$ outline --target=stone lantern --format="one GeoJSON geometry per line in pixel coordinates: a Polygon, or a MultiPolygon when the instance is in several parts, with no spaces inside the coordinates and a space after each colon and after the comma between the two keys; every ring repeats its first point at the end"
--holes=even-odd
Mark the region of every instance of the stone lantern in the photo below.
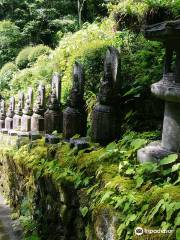
{"type": "Polygon", "coordinates": [[[36,105],[33,110],[33,114],[31,120],[31,131],[34,132],[44,132],[44,120],[45,104],[45,86],[43,85],[39,85],[38,90],[38,94],[37,98],[36,105]]]}
{"type": "Polygon", "coordinates": [[[86,136],[87,126],[87,116],[85,108],[84,93],[84,76],[82,66],[77,61],[74,66],[73,73],[73,85],[70,94],[69,100],[68,102],[68,106],[63,113],[63,133],[64,137],[68,139],[73,137],[75,134],[79,134],[81,136],[86,136]]]}
{"type": "Polygon", "coordinates": [[[98,101],[93,111],[92,135],[94,141],[99,143],[105,145],[112,141],[116,140],[120,135],[120,128],[121,126],[119,106],[120,104],[119,96],[120,92],[120,68],[121,66],[120,55],[117,49],[113,47],[109,47],[107,51],[104,63],[104,76],[101,82],[100,89],[98,97],[98,101]]]}
{"type": "Polygon", "coordinates": [[[176,21],[170,21],[159,23],[154,25],[146,26],[144,30],[144,34],[147,39],[152,40],[159,41],[163,43],[166,51],[165,56],[164,69],[163,78],[159,82],[152,84],[151,89],[152,93],[157,97],[165,101],[165,106],[163,126],[162,137],[162,142],[154,142],[150,144],[146,147],[138,151],[137,158],[141,163],[150,161],[157,162],[166,156],[171,153],[180,153],[180,20],[176,21]],[[175,65],[173,68],[173,57],[175,57],[175,65]]]}

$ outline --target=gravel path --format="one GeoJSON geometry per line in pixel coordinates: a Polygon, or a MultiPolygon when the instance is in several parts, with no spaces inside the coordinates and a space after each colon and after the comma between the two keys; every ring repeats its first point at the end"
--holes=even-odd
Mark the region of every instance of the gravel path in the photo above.
{"type": "Polygon", "coordinates": [[[4,200],[1,194],[0,197],[0,240],[22,240],[22,233],[19,226],[18,227],[17,223],[15,224],[15,222],[11,220],[10,216],[11,212],[11,209],[6,205],[4,200]],[[16,226],[15,229],[13,227],[14,223],[16,226]]]}

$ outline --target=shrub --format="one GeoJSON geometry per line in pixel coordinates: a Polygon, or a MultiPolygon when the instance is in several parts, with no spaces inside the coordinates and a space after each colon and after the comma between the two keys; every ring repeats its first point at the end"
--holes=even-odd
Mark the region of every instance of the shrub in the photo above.
{"type": "Polygon", "coordinates": [[[0,67],[1,67],[7,62],[14,59],[14,58],[19,50],[21,43],[22,37],[19,28],[13,23],[9,21],[5,20],[4,21],[0,21],[0,67]]]}
{"type": "Polygon", "coordinates": [[[29,46],[21,50],[16,58],[15,62],[18,68],[21,69],[26,68],[28,66],[29,62],[29,57],[32,51],[33,51],[33,47],[29,46]]]}
{"type": "MultiPolygon", "coordinates": [[[[41,82],[45,84],[50,83],[53,72],[60,72],[62,76],[62,99],[65,103],[68,96],[69,90],[71,86],[72,78],[72,74],[73,66],[76,60],[80,62],[84,65],[84,69],[86,78],[86,91],[91,90],[97,93],[97,87],[100,81],[102,75],[103,67],[103,60],[105,52],[108,46],[112,44],[112,40],[114,36],[114,32],[112,31],[112,27],[113,23],[109,20],[107,20],[101,25],[94,24],[90,25],[87,25],[81,30],[75,33],[69,33],[64,36],[59,43],[59,47],[52,51],[50,55],[44,55],[37,59],[35,63],[28,69],[24,69],[20,71],[13,77],[11,90],[15,93],[19,90],[22,89],[26,90],[29,84],[36,89],[38,83],[41,82]]],[[[33,52],[30,54],[33,55],[33,52]]]]}
{"type": "Polygon", "coordinates": [[[10,82],[14,74],[17,70],[17,69],[16,65],[12,62],[8,62],[10,63],[7,63],[1,68],[0,73],[0,89],[3,90],[5,88],[9,88],[10,82]]]}
{"type": "Polygon", "coordinates": [[[51,50],[48,46],[45,46],[41,44],[39,45],[38,45],[34,47],[33,48],[28,58],[30,64],[31,64],[35,63],[39,56],[44,55],[45,55],[49,54],[51,50]]]}

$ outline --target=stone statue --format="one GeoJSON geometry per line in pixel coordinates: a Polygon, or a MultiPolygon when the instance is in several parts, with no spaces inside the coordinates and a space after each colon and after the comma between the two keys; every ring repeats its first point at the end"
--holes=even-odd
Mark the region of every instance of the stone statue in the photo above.
{"type": "Polygon", "coordinates": [[[165,109],[164,116],[162,137],[162,141],[158,142],[153,142],[146,147],[138,151],[137,158],[141,163],[146,162],[158,162],[167,155],[171,153],[180,153],[180,49],[179,45],[180,39],[180,20],[175,21],[169,21],[158,23],[159,24],[145,26],[144,30],[144,34],[147,39],[150,40],[163,42],[166,52],[165,57],[163,78],[159,82],[152,84],[151,88],[151,92],[156,96],[161,99],[165,101],[165,109]],[[173,73],[172,63],[173,65],[173,52],[176,57],[175,62],[175,70],[173,73]]]}
{"type": "Polygon", "coordinates": [[[45,132],[47,133],[51,133],[54,131],[56,131],[60,133],[62,130],[62,116],[60,100],[61,98],[61,80],[59,74],[55,73],[57,74],[54,74],[52,79],[52,83],[51,88],[52,86],[50,97],[49,95],[48,108],[44,115],[45,123],[45,132]]]}
{"type": "Polygon", "coordinates": [[[34,107],[33,112],[34,112],[31,119],[31,131],[34,132],[43,132],[44,130],[44,120],[45,104],[45,86],[43,85],[39,85],[38,89],[38,93],[36,102],[36,106],[34,107]]]}
{"type": "Polygon", "coordinates": [[[74,136],[75,134],[79,134],[80,136],[84,136],[86,135],[87,127],[87,115],[85,110],[84,91],[84,75],[82,65],[77,62],[76,61],[74,66],[73,73],[73,85],[70,94],[69,100],[68,102],[68,106],[63,113],[63,133],[65,138],[70,138],[74,136]]]}
{"type": "Polygon", "coordinates": [[[120,136],[120,126],[121,128],[120,121],[119,111],[120,99],[120,78],[121,64],[120,55],[117,49],[113,47],[109,47],[106,53],[106,56],[104,62],[104,75],[100,85],[100,88],[98,98],[98,102],[95,107],[93,111],[92,135],[94,141],[104,145],[116,139],[120,136]]]}
{"type": "Polygon", "coordinates": [[[5,107],[5,103],[4,99],[1,99],[0,106],[0,130],[4,128],[5,128],[5,122],[6,114],[5,107]]]}
{"type": "Polygon", "coordinates": [[[56,96],[57,101],[60,103],[61,95],[61,86],[60,75],[57,73],[56,72],[53,76],[52,81],[52,91],[56,96]]]}
{"type": "Polygon", "coordinates": [[[23,114],[21,120],[21,131],[23,132],[27,132],[31,131],[31,118],[33,111],[32,112],[33,100],[33,92],[32,88],[29,88],[25,104],[24,111],[23,109],[23,114]]]}
{"type": "Polygon", "coordinates": [[[15,112],[15,99],[16,98],[12,97],[10,98],[10,102],[7,114],[6,113],[5,125],[5,129],[8,130],[13,129],[13,119],[15,112]]]}
{"type": "Polygon", "coordinates": [[[23,114],[24,104],[24,94],[23,92],[19,92],[18,99],[17,109],[15,110],[15,114],[13,118],[13,129],[19,131],[21,128],[21,118],[23,114]]]}

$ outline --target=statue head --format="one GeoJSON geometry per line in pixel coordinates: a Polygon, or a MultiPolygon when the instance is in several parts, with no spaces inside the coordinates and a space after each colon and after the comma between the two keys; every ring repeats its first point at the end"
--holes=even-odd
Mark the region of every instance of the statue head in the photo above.
{"type": "Polygon", "coordinates": [[[36,105],[34,109],[34,112],[38,114],[39,112],[39,114],[43,114],[45,110],[45,86],[40,84],[38,88],[38,93],[36,101],[36,105]]]}
{"type": "Polygon", "coordinates": [[[33,92],[32,88],[29,88],[28,93],[26,98],[25,107],[23,111],[24,114],[27,115],[31,115],[32,113],[33,98],[33,92]]]}
{"type": "Polygon", "coordinates": [[[103,104],[110,104],[116,101],[119,94],[120,88],[120,81],[121,65],[120,54],[118,50],[116,48],[112,47],[108,47],[108,50],[107,50],[104,62],[104,74],[103,78],[101,82],[99,94],[99,102],[103,104]]]}
{"type": "Polygon", "coordinates": [[[57,73],[56,72],[53,76],[52,80],[51,89],[51,95],[49,96],[48,107],[49,109],[54,110],[59,110],[60,106],[61,92],[61,82],[60,75],[57,73]]]}
{"type": "Polygon", "coordinates": [[[12,97],[10,99],[9,109],[8,107],[7,117],[13,118],[12,117],[14,116],[15,106],[15,99],[16,98],[12,97]]]}
{"type": "Polygon", "coordinates": [[[72,108],[73,107],[81,108],[84,103],[83,97],[84,95],[84,77],[83,68],[81,64],[77,62],[76,61],[73,70],[73,83],[72,88],[70,94],[69,100],[69,104],[72,108]]]}
{"type": "Polygon", "coordinates": [[[21,116],[23,112],[24,106],[24,93],[23,92],[19,92],[18,98],[18,102],[16,111],[15,111],[17,115],[20,115],[21,116]]]}
{"type": "Polygon", "coordinates": [[[5,107],[5,103],[4,99],[1,99],[0,106],[0,119],[3,120],[5,119],[6,114],[5,107]]]}

